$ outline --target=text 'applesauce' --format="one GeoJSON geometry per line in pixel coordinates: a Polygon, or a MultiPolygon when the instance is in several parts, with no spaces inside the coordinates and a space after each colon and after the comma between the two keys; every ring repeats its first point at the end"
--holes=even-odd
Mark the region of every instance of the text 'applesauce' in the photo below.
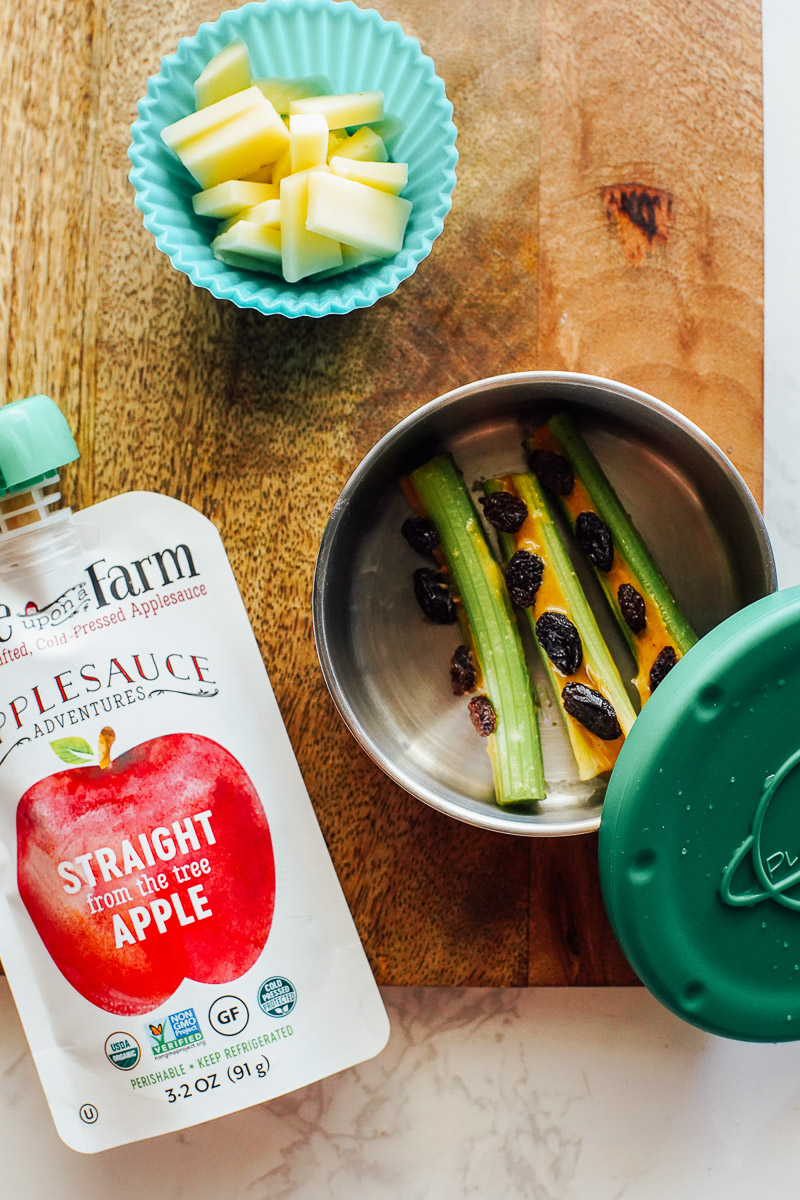
{"type": "Polygon", "coordinates": [[[79,456],[68,427],[53,401],[37,395],[0,407],[0,951],[60,1137],[77,1151],[92,1152],[185,1127],[273,1098],[369,1058],[381,1049],[389,1035],[386,1014],[322,838],[221,541],[206,517],[171,498],[144,492],[122,495],[76,514],[60,504],[57,470],[79,456]]]}

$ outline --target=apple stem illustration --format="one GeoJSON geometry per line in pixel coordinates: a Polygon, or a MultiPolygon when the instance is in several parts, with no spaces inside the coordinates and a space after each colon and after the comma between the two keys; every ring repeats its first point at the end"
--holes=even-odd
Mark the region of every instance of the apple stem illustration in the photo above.
{"type": "Polygon", "coordinates": [[[108,769],[111,764],[110,751],[116,737],[115,733],[112,728],[106,726],[100,732],[98,741],[99,761],[99,765],[101,769],[108,769]]]}

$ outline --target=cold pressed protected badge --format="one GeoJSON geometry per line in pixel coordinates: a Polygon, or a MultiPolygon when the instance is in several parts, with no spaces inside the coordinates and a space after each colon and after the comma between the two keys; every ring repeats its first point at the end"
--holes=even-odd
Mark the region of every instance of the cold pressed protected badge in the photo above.
{"type": "Polygon", "coordinates": [[[293,1011],[297,1002],[297,993],[293,985],[285,978],[278,976],[265,980],[260,987],[258,993],[258,1004],[262,1011],[269,1016],[278,1018],[286,1016],[293,1011]]]}

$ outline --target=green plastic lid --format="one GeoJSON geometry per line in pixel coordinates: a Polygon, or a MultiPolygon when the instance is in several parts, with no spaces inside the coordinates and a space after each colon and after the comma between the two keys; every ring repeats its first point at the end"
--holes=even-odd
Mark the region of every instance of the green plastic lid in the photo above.
{"type": "Polygon", "coordinates": [[[0,496],[32,487],[54,473],[62,466],[78,458],[79,452],[66,419],[52,399],[44,395],[35,395],[0,406],[0,496]]]}
{"type": "Polygon", "coordinates": [[[640,979],[661,1002],[690,1023],[714,1033],[745,1040],[773,1042],[800,1039],[800,587],[768,596],[727,619],[681,658],[642,711],[622,749],[605,799],[599,839],[600,873],[607,910],[619,942],[640,979]]]}

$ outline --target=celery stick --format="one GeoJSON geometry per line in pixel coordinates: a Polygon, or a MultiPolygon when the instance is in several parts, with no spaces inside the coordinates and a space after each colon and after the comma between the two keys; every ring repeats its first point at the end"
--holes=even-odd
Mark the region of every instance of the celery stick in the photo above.
{"type": "Polygon", "coordinates": [[[545,564],[542,582],[534,603],[525,609],[526,617],[555,694],[582,780],[590,779],[613,766],[622,741],[602,742],[565,711],[562,694],[565,683],[573,679],[584,682],[602,695],[613,707],[624,736],[629,732],[636,715],[618,670],[605,642],[566,549],[545,493],[534,475],[525,474],[485,481],[484,492],[511,491],[524,501],[529,516],[516,534],[498,533],[502,557],[506,563],[519,548],[538,554],[545,564]],[[579,671],[573,675],[565,675],[555,667],[543,646],[539,642],[536,631],[537,619],[546,611],[561,611],[577,629],[583,647],[583,658],[579,671]]]}
{"type": "Polygon", "coordinates": [[[439,532],[440,546],[468,621],[485,690],[496,715],[496,729],[486,740],[492,764],[497,803],[504,806],[545,799],[543,762],[535,706],[530,679],[519,634],[501,570],[491,552],[469,493],[449,457],[440,455],[409,475],[422,507],[439,532]]]}
{"type": "Polygon", "coordinates": [[[559,500],[573,527],[585,496],[589,506],[586,511],[593,510],[610,531],[614,545],[613,568],[608,572],[595,566],[595,571],[621,629],[636,659],[638,671],[636,682],[643,704],[652,691],[650,672],[659,653],[666,648],[682,656],[697,640],[697,636],[679,607],[643,540],[625,511],[598,462],[568,416],[559,413],[524,444],[528,451],[543,447],[559,453],[570,462],[575,478],[575,487],[572,494],[559,495],[559,500]],[[647,623],[645,629],[633,630],[626,620],[619,603],[619,587],[622,582],[628,583],[647,604],[647,623]]]}

